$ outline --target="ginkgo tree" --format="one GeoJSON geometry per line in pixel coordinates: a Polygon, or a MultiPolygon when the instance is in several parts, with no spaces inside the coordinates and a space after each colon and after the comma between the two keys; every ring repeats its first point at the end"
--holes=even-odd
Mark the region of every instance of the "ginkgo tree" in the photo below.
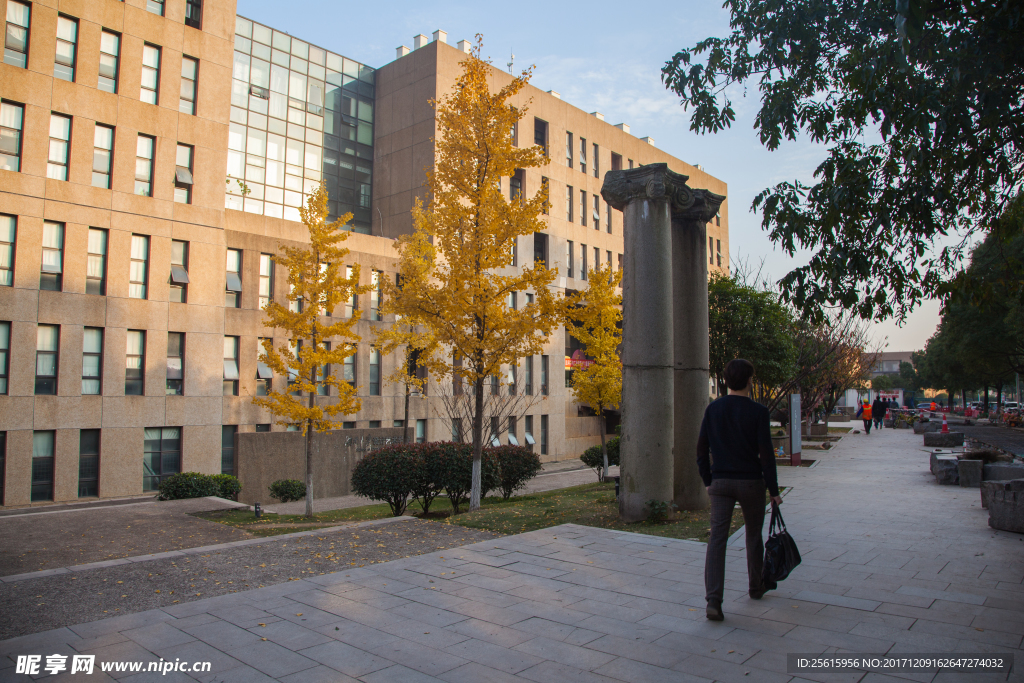
{"type": "Polygon", "coordinates": [[[439,135],[435,142],[435,166],[427,172],[428,206],[419,201],[413,210],[414,232],[398,239],[402,288],[386,280],[383,311],[401,316],[402,325],[380,331],[377,341],[384,354],[410,344],[420,350],[417,362],[436,378],[462,381],[473,390],[472,433],[473,455],[470,510],[479,508],[485,385],[506,366],[540,352],[565,312],[565,300],[550,288],[557,272],[539,261],[512,271],[518,238],[532,235],[547,227],[542,216],[548,197],[542,192],[530,198],[521,193],[510,199],[502,192],[502,179],[512,177],[518,169],[538,168],[549,163],[542,146],[516,147],[510,133],[528,109],[509,103],[526,85],[533,69],[527,70],[493,93],[488,84],[490,65],[481,58],[482,39],[477,35],[477,44],[461,64],[463,71],[451,93],[434,102],[439,135]],[[533,301],[517,309],[507,305],[511,293],[533,292],[533,301]]]}
{"type": "Polygon", "coordinates": [[[613,271],[610,262],[605,266],[590,270],[587,290],[576,293],[567,298],[570,308],[566,324],[566,334],[570,334],[582,344],[592,362],[588,367],[574,370],[572,374],[572,390],[578,402],[589,405],[596,412],[599,423],[603,461],[603,478],[607,478],[609,466],[605,434],[604,409],[617,408],[621,400],[622,384],[622,366],[618,351],[622,341],[622,296],[617,290],[621,283],[622,271],[613,271]]]}
{"type": "Polygon", "coordinates": [[[267,409],[280,418],[276,423],[284,425],[300,425],[305,438],[306,517],[314,514],[312,448],[312,432],[324,432],[337,427],[332,416],[353,414],[362,407],[354,386],[324,371],[327,366],[343,364],[346,358],[356,353],[355,343],[362,338],[353,332],[358,316],[342,319],[329,318],[329,313],[356,294],[365,293],[370,287],[359,285],[359,264],[354,265],[350,276],[346,277],[343,262],[350,250],[339,246],[350,234],[344,228],[352,214],[347,214],[333,222],[328,222],[328,194],[322,182],[307,198],[305,206],[299,209],[302,221],[308,229],[310,245],[302,247],[282,246],[275,263],[288,271],[288,307],[271,300],[263,307],[266,326],[284,330],[289,342],[275,348],[271,339],[263,340],[259,362],[266,364],[279,376],[288,376],[288,385],[284,392],[271,388],[266,395],[252,398],[253,404],[267,409]],[[317,402],[317,394],[331,394],[327,387],[334,387],[336,396],[317,402]]]}

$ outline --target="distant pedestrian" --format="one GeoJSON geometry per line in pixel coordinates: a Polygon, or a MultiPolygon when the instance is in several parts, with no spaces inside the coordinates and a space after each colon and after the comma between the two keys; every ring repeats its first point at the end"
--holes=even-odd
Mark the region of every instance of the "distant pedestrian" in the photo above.
{"type": "Polygon", "coordinates": [[[754,366],[747,360],[735,359],[727,363],[723,373],[729,394],[712,402],[705,411],[697,446],[698,467],[711,499],[710,534],[706,554],[705,577],[707,606],[706,615],[709,620],[721,621],[724,617],[722,610],[725,576],[726,545],[735,504],[739,502],[745,523],[748,582],[748,594],[753,599],[760,599],[767,590],[761,579],[764,549],[762,534],[765,510],[765,489],[776,504],[781,504],[778,487],[775,457],[772,447],[769,410],[749,398],[754,366]]]}
{"type": "Polygon", "coordinates": [[[881,429],[885,411],[885,405],[880,397],[876,397],[871,407],[873,421],[876,429],[881,429]]]}
{"type": "Polygon", "coordinates": [[[866,401],[864,401],[857,413],[855,417],[861,418],[863,421],[865,433],[869,435],[871,430],[872,422],[872,406],[866,401]]]}

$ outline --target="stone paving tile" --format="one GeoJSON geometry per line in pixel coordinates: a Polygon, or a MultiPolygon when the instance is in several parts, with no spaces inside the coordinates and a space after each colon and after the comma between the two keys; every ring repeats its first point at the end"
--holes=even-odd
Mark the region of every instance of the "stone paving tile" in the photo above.
{"type": "Polygon", "coordinates": [[[439,678],[447,683],[514,683],[524,680],[516,676],[474,662],[470,663],[441,675],[439,678]]]}
{"type": "Polygon", "coordinates": [[[521,678],[539,683],[618,683],[622,679],[614,679],[594,672],[582,670],[571,666],[552,661],[545,661],[518,674],[521,678]]]}
{"type": "Polygon", "coordinates": [[[233,650],[227,651],[228,655],[261,672],[274,678],[278,678],[318,666],[316,662],[268,640],[262,641],[233,650]]]}
{"type": "Polygon", "coordinates": [[[513,674],[541,663],[542,658],[511,649],[512,646],[502,646],[483,640],[479,640],[471,638],[450,647],[445,651],[458,657],[478,663],[500,671],[513,674]]]}
{"type": "Polygon", "coordinates": [[[320,665],[313,668],[304,670],[288,676],[285,676],[279,679],[281,683],[359,683],[356,679],[352,678],[326,666],[320,665]]]}
{"type": "Polygon", "coordinates": [[[706,657],[699,655],[692,655],[673,667],[675,670],[682,671],[694,676],[707,678],[724,683],[748,683],[753,680],[762,683],[788,683],[793,676],[765,669],[757,669],[748,663],[736,664],[706,657]]]}
{"type": "Polygon", "coordinates": [[[624,657],[620,657],[597,669],[595,673],[602,674],[618,680],[634,683],[707,683],[711,679],[703,678],[679,671],[662,668],[645,662],[637,661],[624,657]]]}
{"type": "Polygon", "coordinates": [[[299,654],[341,672],[346,675],[358,678],[367,674],[393,666],[392,662],[338,641],[327,643],[300,650],[299,654]]]}

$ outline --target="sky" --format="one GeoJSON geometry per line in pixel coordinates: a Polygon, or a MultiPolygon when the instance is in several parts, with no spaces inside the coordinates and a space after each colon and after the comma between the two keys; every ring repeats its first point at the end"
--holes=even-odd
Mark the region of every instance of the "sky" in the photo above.
{"type": "MultiPolygon", "coordinates": [[[[601,111],[609,123],[627,123],[636,137],[651,136],[659,148],[691,164],[701,164],[706,171],[729,184],[731,258],[764,265],[765,275],[778,280],[807,256],[790,257],[775,246],[761,229],[761,217],[750,210],[753,199],[760,191],[782,181],[813,181],[813,171],[824,157],[824,149],[807,140],[788,141],[771,153],[760,144],[753,123],[760,103],[755,89],[745,94],[739,88],[732,100],[738,117],[730,129],[713,135],[699,135],[689,130],[689,116],[660,81],[661,67],[678,51],[708,37],[729,35],[729,13],[716,2],[679,0],[651,13],[606,0],[584,2],[539,2],[528,0],[509,6],[475,2],[444,2],[390,0],[387,4],[338,2],[327,0],[238,0],[238,13],[376,68],[394,60],[398,45],[412,46],[413,35],[445,30],[450,44],[484,35],[484,55],[503,70],[514,53],[514,72],[535,64],[533,84],[543,90],[558,90],[562,99],[588,112],[601,111]]],[[[891,321],[872,325],[872,335],[890,351],[921,349],[939,321],[939,303],[931,300],[912,313],[902,327],[891,321]]]]}

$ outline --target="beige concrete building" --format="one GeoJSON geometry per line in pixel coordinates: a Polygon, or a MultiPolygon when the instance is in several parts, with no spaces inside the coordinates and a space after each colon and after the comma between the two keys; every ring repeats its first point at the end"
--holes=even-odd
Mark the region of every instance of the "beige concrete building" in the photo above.
{"type": "MultiPolygon", "coordinates": [[[[446,45],[444,33],[416,37],[417,48],[378,70],[238,16],[233,0],[0,0],[6,39],[0,82],[0,502],[5,507],[84,499],[142,495],[176,471],[232,472],[235,431],[283,430],[268,413],[251,405],[251,397],[286,378],[272,377],[257,362],[259,338],[286,339],[262,324],[261,299],[284,300],[288,282],[272,261],[282,245],[307,241],[296,210],[310,186],[326,180],[333,215],[353,212],[350,265],[358,264],[367,285],[378,271],[393,277],[396,261],[392,238],[411,229],[410,211],[432,161],[436,124],[428,101],[451,88],[468,45],[446,45]]],[[[559,267],[558,289],[580,289],[588,266],[621,259],[623,218],[598,196],[604,171],[659,161],[690,177],[690,184],[727,195],[725,184],[640,138],[532,86],[519,99],[529,110],[516,132],[518,145],[546,144],[552,162],[505,182],[533,195],[548,181],[553,202],[544,234],[517,245],[518,264],[538,256],[559,267]]],[[[345,418],[342,428],[390,427],[408,420],[419,440],[451,439],[451,429],[433,383],[405,416],[403,390],[380,382],[396,360],[372,353],[373,328],[391,323],[377,319],[370,294],[357,301],[359,348],[353,364],[331,369],[357,383],[363,410],[345,418]]],[[[538,399],[516,424],[521,442],[529,429],[544,460],[573,458],[597,440],[597,418],[583,416],[565,386],[564,361],[574,344],[558,332],[544,357],[532,360],[538,399]]],[[[728,265],[728,209],[708,227],[710,264],[724,270],[728,265]]],[[[511,77],[495,69],[495,87],[511,77]]]]}

